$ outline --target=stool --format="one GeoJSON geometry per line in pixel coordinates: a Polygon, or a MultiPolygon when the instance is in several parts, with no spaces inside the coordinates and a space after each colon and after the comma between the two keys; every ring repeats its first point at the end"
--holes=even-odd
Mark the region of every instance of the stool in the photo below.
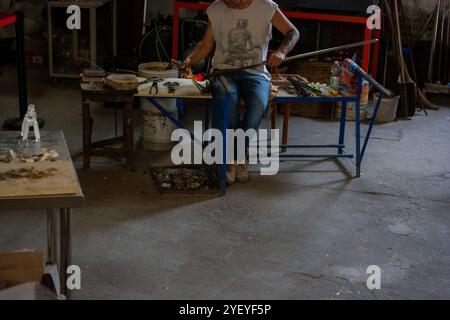
{"type": "Polygon", "coordinates": [[[134,95],[137,91],[118,91],[95,84],[81,83],[82,101],[83,137],[83,167],[86,171],[90,169],[90,158],[94,156],[119,157],[125,157],[127,161],[127,169],[134,169],[134,128],[133,123],[134,95]],[[124,103],[123,110],[123,136],[115,138],[92,142],[93,119],[90,115],[90,102],[119,102],[124,103]],[[103,147],[118,143],[122,144],[122,148],[103,150],[95,150],[93,149],[103,147]]]}

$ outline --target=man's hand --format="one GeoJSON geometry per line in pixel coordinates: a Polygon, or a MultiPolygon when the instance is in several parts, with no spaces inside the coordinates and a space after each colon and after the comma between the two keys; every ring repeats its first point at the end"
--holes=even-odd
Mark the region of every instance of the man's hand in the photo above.
{"type": "Polygon", "coordinates": [[[179,66],[179,69],[182,70],[186,70],[190,68],[191,66],[191,62],[190,58],[186,58],[179,66]]]}
{"type": "Polygon", "coordinates": [[[283,52],[279,50],[278,50],[274,52],[270,54],[269,53],[269,57],[267,61],[267,65],[270,67],[276,67],[280,65],[284,60],[286,58],[286,54],[283,52]]]}

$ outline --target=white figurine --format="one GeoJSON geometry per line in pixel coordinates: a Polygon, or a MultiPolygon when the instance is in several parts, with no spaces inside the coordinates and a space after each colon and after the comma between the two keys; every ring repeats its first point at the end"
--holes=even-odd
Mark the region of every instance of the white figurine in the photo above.
{"type": "Polygon", "coordinates": [[[22,141],[24,141],[28,140],[28,136],[30,127],[32,126],[34,131],[35,139],[36,143],[40,141],[40,135],[36,112],[35,107],[35,105],[31,104],[28,107],[27,112],[23,120],[21,133],[22,141]]]}

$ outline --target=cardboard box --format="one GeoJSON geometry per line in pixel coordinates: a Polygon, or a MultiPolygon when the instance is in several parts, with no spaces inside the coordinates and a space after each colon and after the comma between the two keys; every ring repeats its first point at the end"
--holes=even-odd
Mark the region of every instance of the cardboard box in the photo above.
{"type": "Polygon", "coordinates": [[[44,272],[44,259],[42,251],[34,250],[21,250],[23,251],[5,252],[0,252],[0,283],[4,283],[6,288],[12,287],[18,285],[28,282],[36,282],[40,283],[44,272]]]}

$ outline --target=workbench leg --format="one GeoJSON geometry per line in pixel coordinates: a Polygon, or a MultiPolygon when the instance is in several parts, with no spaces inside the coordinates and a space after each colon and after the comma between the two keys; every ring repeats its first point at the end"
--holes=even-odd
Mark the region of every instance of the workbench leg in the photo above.
{"type": "Polygon", "coordinates": [[[211,105],[209,102],[206,104],[205,111],[205,117],[204,122],[205,120],[204,126],[204,130],[207,131],[209,129],[210,125],[210,115],[211,105]]]}
{"type": "Polygon", "coordinates": [[[228,147],[227,135],[226,133],[229,125],[229,121],[231,105],[231,98],[230,93],[226,93],[226,98],[225,96],[226,102],[225,101],[226,108],[225,106],[224,111],[223,132],[222,130],[223,136],[223,163],[221,164],[220,171],[220,185],[221,195],[225,194],[226,190],[226,185],[227,163],[227,159],[228,155],[227,151],[228,147]]]}
{"type": "MultiPolygon", "coordinates": [[[[290,118],[291,103],[286,103],[284,109],[283,125],[282,140],[282,145],[287,145],[288,141],[289,122],[290,118]]],[[[286,152],[286,148],[281,148],[281,152],[286,152]]]]}
{"type": "Polygon", "coordinates": [[[58,249],[57,240],[57,234],[56,217],[54,209],[47,209],[47,258],[46,260],[47,264],[56,264],[57,262],[57,247],[58,249]]]}
{"type": "MultiPolygon", "coordinates": [[[[347,102],[343,101],[341,105],[340,125],[339,138],[339,145],[343,145],[345,141],[345,134],[346,120],[347,102]]],[[[338,154],[342,154],[343,152],[343,148],[338,148],[338,154]]]]}
{"type": "Polygon", "coordinates": [[[271,121],[271,129],[274,130],[276,129],[277,125],[277,120],[278,104],[272,102],[272,106],[271,121]]]}
{"type": "Polygon", "coordinates": [[[356,105],[355,116],[355,129],[356,149],[356,177],[360,177],[361,154],[360,137],[360,105],[359,100],[356,105]]]}
{"type": "Polygon", "coordinates": [[[127,166],[128,169],[133,170],[134,168],[134,141],[133,108],[133,102],[128,102],[124,105],[123,114],[123,121],[124,143],[124,149],[126,154],[127,166]]]}
{"type": "Polygon", "coordinates": [[[83,96],[82,101],[82,106],[83,138],[83,167],[86,171],[90,169],[90,155],[92,139],[92,123],[90,115],[90,104],[83,96]]]}
{"type": "Polygon", "coordinates": [[[60,209],[60,261],[59,265],[60,269],[61,294],[65,295],[67,299],[71,299],[71,293],[67,286],[67,270],[71,262],[71,209],[65,208],[60,209]]]}

